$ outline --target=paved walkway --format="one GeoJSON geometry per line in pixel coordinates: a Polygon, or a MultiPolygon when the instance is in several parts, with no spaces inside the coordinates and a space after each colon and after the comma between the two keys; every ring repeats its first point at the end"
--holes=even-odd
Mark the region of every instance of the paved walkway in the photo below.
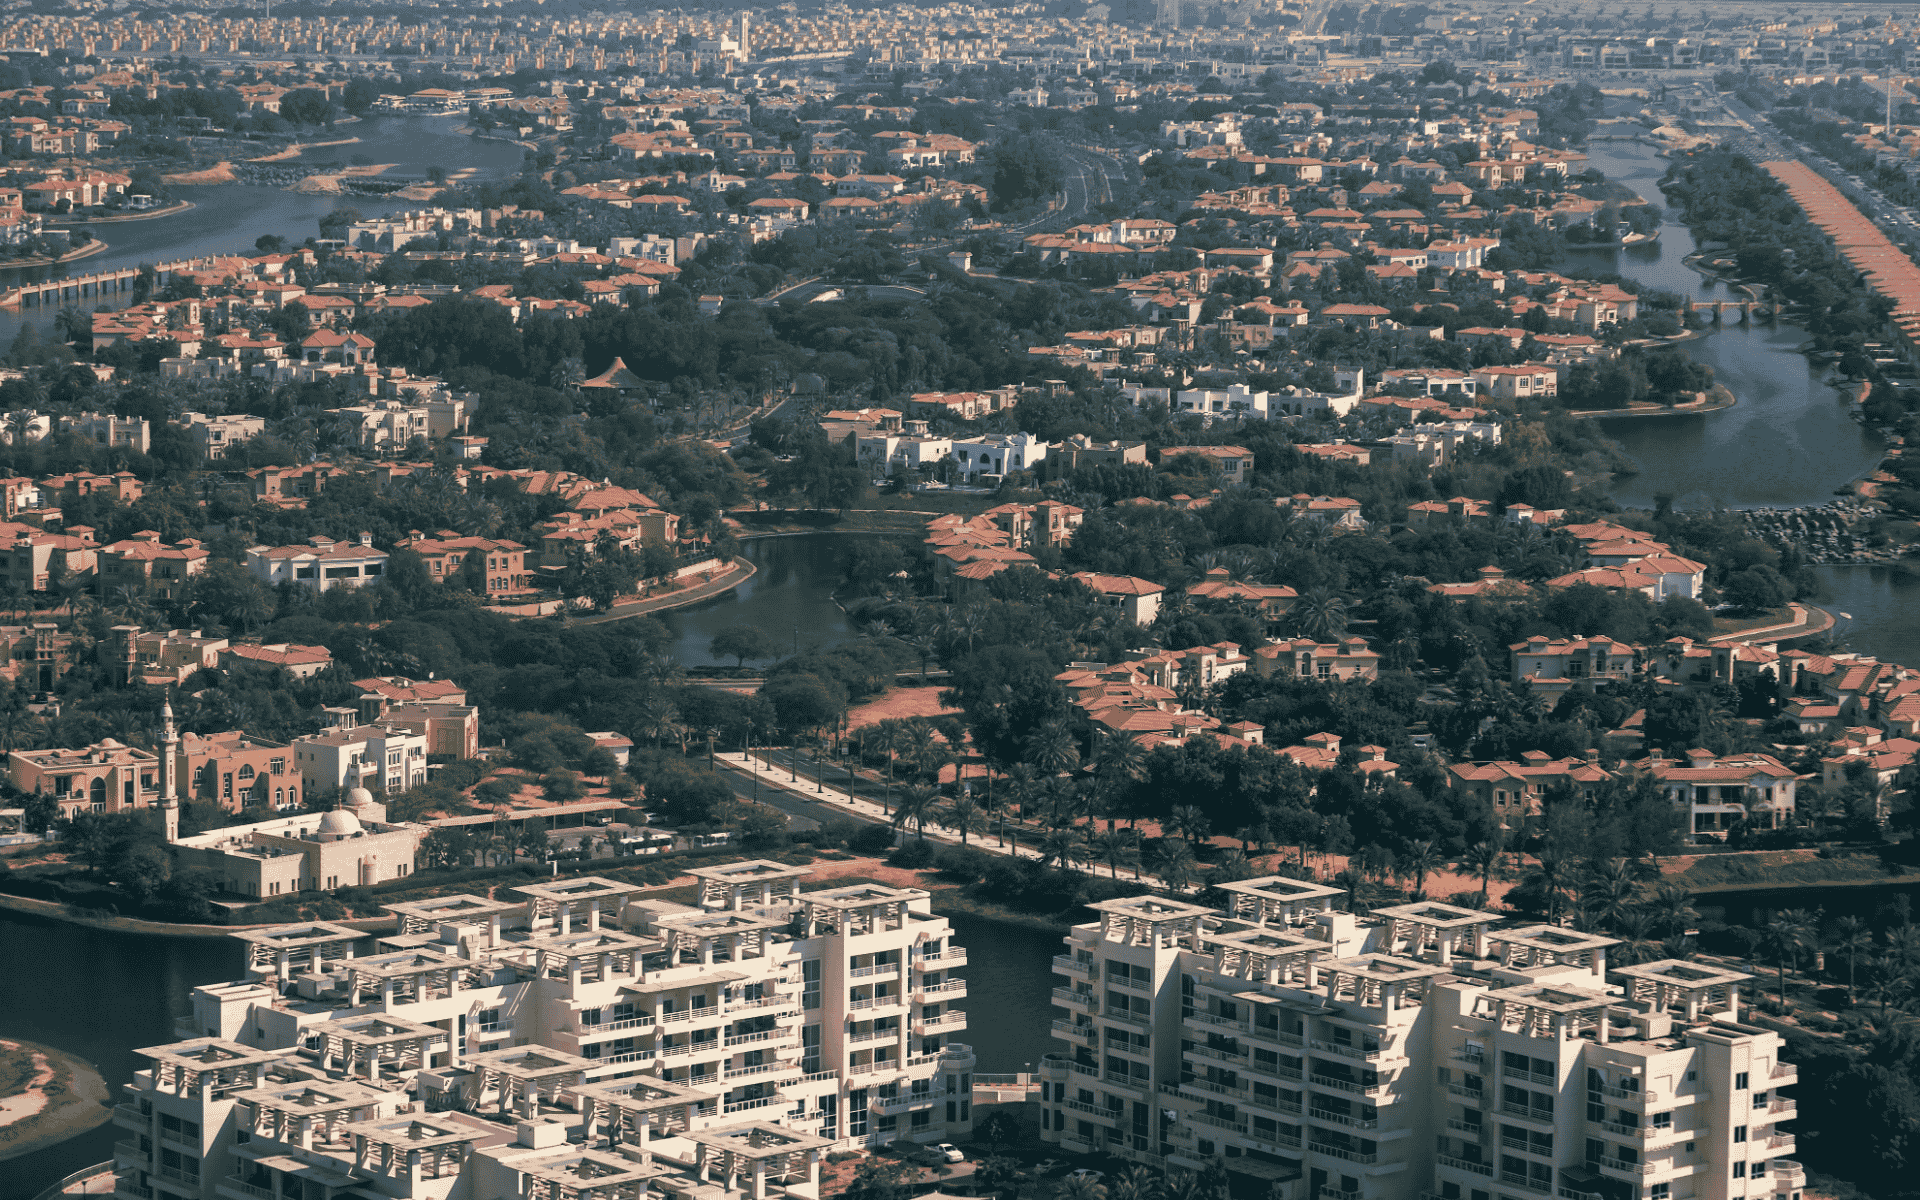
{"type": "Polygon", "coordinates": [[[626,604],[619,604],[607,612],[570,617],[575,624],[595,624],[624,619],[696,603],[725,593],[739,586],[756,573],[756,567],[744,557],[735,557],[731,570],[711,581],[694,587],[626,604]]]}
{"type": "MultiPolygon", "coordinates": [[[[756,776],[766,785],[871,821],[892,823],[892,812],[870,797],[848,792],[844,767],[842,779],[834,779],[830,771],[823,787],[817,775],[809,775],[807,762],[800,762],[796,780],[791,768],[784,766],[769,768],[762,759],[749,757],[741,752],[720,752],[715,756],[730,768],[756,776]]],[[[972,835],[965,844],[994,853],[1036,860],[1042,857],[1035,845],[1023,842],[1016,847],[1002,843],[993,832],[972,835]]],[[[960,844],[962,840],[958,832],[930,820],[923,831],[929,840],[960,844]]],[[[1166,885],[1156,877],[1143,871],[1137,881],[1151,887],[1164,889],[1166,885]]],[[[1090,874],[1099,875],[1098,865],[1093,863],[1094,869],[1075,867],[1090,874]]],[[[1131,870],[1124,868],[1127,879],[1132,877],[1131,870]]],[[[859,778],[856,787],[869,782],[859,778]]]]}
{"type": "Polygon", "coordinates": [[[1794,621],[1713,636],[1708,639],[1709,644],[1720,644],[1761,641],[1783,641],[1825,632],[1836,624],[1833,614],[1816,606],[1791,603],[1787,606],[1794,616],[1794,621]]]}

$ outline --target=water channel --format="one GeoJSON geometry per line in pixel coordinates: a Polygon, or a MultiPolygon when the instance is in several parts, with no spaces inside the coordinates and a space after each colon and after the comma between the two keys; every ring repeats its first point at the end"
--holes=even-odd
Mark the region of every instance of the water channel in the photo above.
{"type": "MultiPolygon", "coordinates": [[[[1794,350],[1808,338],[1799,326],[1780,324],[1727,325],[1682,346],[1687,354],[1710,367],[1739,400],[1733,409],[1697,416],[1602,420],[1601,427],[1635,462],[1639,474],[1617,478],[1609,492],[1623,507],[1652,508],[1656,493],[1672,493],[1679,508],[1787,507],[1824,504],[1842,486],[1870,471],[1886,453],[1881,437],[1851,420],[1838,391],[1824,383],[1828,371],[1794,350]]],[[[1895,662],[1920,664],[1920,633],[1911,617],[1920,598],[1920,576],[1902,567],[1840,565],[1817,567],[1825,589],[1822,604],[1851,615],[1837,631],[1856,650],[1895,662]]],[[[1669,210],[1657,244],[1623,249],[1592,249],[1569,252],[1572,262],[1612,270],[1649,286],[1705,300],[1730,294],[1721,284],[1704,278],[1681,261],[1696,248],[1689,231],[1669,210]]],[[[1634,142],[1595,142],[1587,149],[1590,165],[1665,209],[1665,199],[1656,186],[1668,163],[1653,148],[1634,142]]]]}
{"type": "Polygon", "coordinates": [[[732,659],[709,654],[710,638],[731,625],[751,625],[764,631],[775,643],[781,655],[833,645],[850,637],[846,614],[832,598],[840,577],[839,550],[851,535],[814,533],[745,539],[740,554],[755,565],[756,574],[735,590],[702,603],[658,614],[674,636],[673,654],[683,666],[735,665],[732,659]]]}

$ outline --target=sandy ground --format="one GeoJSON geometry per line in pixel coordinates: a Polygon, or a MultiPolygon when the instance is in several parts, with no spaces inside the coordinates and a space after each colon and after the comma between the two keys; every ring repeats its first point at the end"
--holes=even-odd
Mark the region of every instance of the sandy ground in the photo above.
{"type": "Polygon", "coordinates": [[[941,705],[938,698],[941,689],[937,687],[898,687],[889,689],[877,699],[850,709],[848,729],[856,729],[885,720],[921,716],[930,718],[955,714],[961,710],[941,705]]]}
{"type": "Polygon", "coordinates": [[[0,1159],[12,1158],[64,1140],[110,1119],[108,1086],[98,1072],[82,1060],[51,1048],[15,1040],[0,1041],[5,1050],[30,1050],[36,1070],[25,1092],[0,1099],[0,1159]]]}
{"type": "Polygon", "coordinates": [[[253,162],[268,163],[281,161],[297,158],[305,149],[355,144],[361,140],[357,137],[350,137],[340,140],[302,144],[297,142],[274,154],[248,160],[253,162]]]}
{"type": "Polygon", "coordinates": [[[172,184],[192,186],[236,182],[231,162],[222,160],[212,167],[194,171],[162,175],[163,181],[172,184]]]}
{"type": "Polygon", "coordinates": [[[387,163],[351,166],[334,173],[312,175],[305,178],[291,188],[294,192],[312,194],[337,194],[343,191],[341,180],[348,177],[375,177],[399,164],[387,163]]]}

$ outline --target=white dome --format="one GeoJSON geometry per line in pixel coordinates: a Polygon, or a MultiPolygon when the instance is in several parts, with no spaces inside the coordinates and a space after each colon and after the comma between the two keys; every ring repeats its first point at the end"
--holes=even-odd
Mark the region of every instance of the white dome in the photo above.
{"type": "Polygon", "coordinates": [[[375,803],[375,799],[371,791],[363,786],[356,786],[348,790],[344,799],[344,804],[347,808],[358,809],[375,803]]]}
{"type": "Polygon", "coordinates": [[[362,832],[360,821],[353,813],[337,809],[324,814],[316,832],[322,835],[348,836],[362,832]]]}

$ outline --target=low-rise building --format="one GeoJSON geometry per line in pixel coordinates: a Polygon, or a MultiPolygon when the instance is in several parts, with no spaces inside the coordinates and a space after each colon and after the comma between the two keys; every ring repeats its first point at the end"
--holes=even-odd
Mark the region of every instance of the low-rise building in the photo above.
{"type": "Polygon", "coordinates": [[[363,531],[355,542],[341,542],[319,535],[310,538],[307,544],[276,547],[255,546],[248,549],[247,567],[258,579],[270,586],[288,585],[320,593],[339,587],[353,588],[372,585],[383,577],[389,555],[374,548],[370,534],[363,531]]]}

